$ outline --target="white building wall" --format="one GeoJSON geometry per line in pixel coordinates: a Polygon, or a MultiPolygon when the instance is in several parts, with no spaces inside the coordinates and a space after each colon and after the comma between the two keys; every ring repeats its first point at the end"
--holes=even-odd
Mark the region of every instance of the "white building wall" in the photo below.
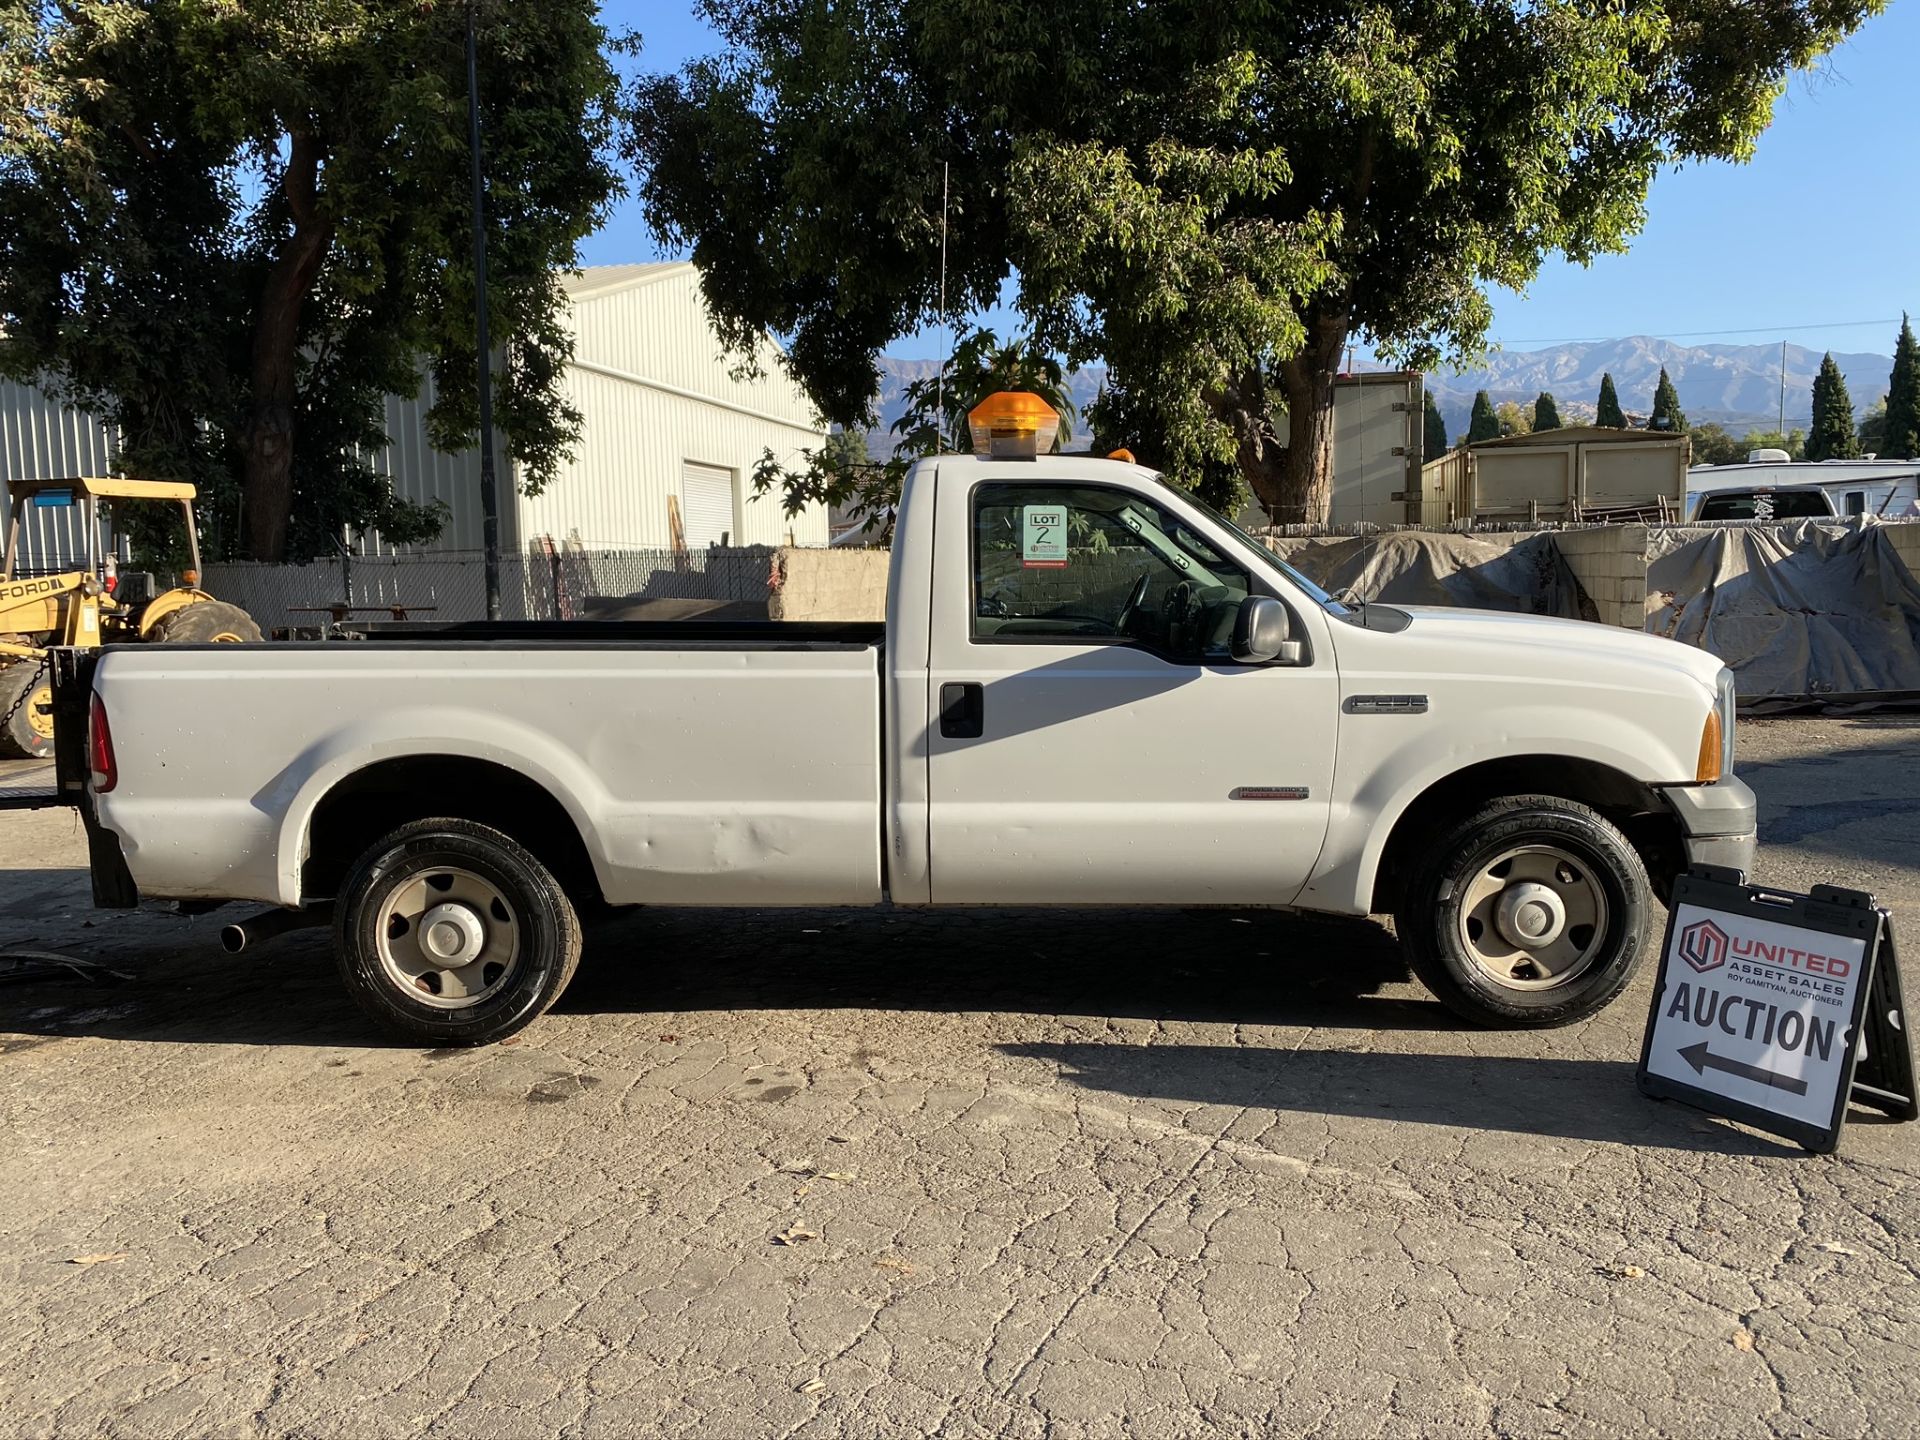
{"type": "Polygon", "coordinates": [[[824,544],[827,537],[825,508],[818,505],[791,519],[783,514],[777,493],[754,497],[751,468],[766,448],[792,463],[801,447],[819,443],[818,434],[724,409],[575,365],[565,378],[569,400],[587,417],[575,457],[540,495],[517,500],[517,542],[523,549],[545,534],[561,545],[575,538],[587,548],[666,548],[672,543],[667,498],[679,495],[685,462],[727,469],[734,479],[736,529],[732,544],[824,544]]]}
{"type": "Polygon", "coordinates": [[[544,534],[561,544],[576,534],[586,546],[667,547],[671,540],[666,497],[679,497],[686,463],[724,468],[734,476],[736,526],[732,543],[824,545],[828,537],[826,508],[816,505],[790,518],[783,513],[777,493],[754,497],[752,468],[768,450],[783,463],[797,466],[801,449],[820,446],[825,433],[803,391],[783,370],[777,349],[768,341],[759,356],[759,375],[736,376],[736,360],[724,354],[709,320],[695,269],[690,263],[614,269],[625,283],[601,285],[602,272],[590,270],[569,282],[577,349],[566,379],[569,397],[585,418],[575,458],[540,495],[517,503],[516,530],[522,547],[544,534]]]}
{"type": "MultiPolygon", "coordinates": [[[[385,425],[390,445],[369,457],[373,469],[388,477],[397,496],[416,503],[445,502],[451,514],[432,550],[479,550],[482,545],[482,518],[480,498],[480,451],[476,446],[451,455],[433,448],[427,439],[426,414],[437,398],[431,373],[423,375],[420,393],[415,397],[386,396],[385,425]]],[[[391,553],[396,547],[386,545],[376,534],[360,538],[365,553],[391,553]]],[[[508,490],[510,472],[503,459],[496,461],[499,489],[508,490]]],[[[503,494],[500,504],[504,515],[510,510],[512,500],[503,494]]]]}

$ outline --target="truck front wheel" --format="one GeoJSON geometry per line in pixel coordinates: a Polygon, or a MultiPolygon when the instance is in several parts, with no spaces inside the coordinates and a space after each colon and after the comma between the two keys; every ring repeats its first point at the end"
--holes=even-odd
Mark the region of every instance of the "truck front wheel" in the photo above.
{"type": "Polygon", "coordinates": [[[1472,1023],[1490,1027],[1542,1028],[1573,1023],[1602,1009],[1628,985],[1646,947],[1653,902],[1649,880],[1638,854],[1615,826],[1590,807],[1549,795],[1524,795],[1498,798],[1446,834],[1418,861],[1395,917],[1411,968],[1445,1006],[1472,1023]]]}
{"type": "Polygon", "coordinates": [[[436,818],[403,826],[376,843],[355,863],[338,899],[334,921],[336,953],[342,978],[357,1005],[383,1028],[407,1040],[438,1045],[474,1045],[500,1040],[527,1026],[555,1002],[576,970],[582,943],[580,924],[567,894],[540,861],[506,835],[477,823],[436,818]]]}

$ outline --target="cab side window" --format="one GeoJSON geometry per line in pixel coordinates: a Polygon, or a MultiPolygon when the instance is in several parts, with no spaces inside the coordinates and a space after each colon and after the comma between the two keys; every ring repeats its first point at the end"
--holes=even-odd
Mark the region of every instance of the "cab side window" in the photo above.
{"type": "Polygon", "coordinates": [[[1227,659],[1234,620],[1251,587],[1247,572],[1223,556],[1172,513],[1131,492],[1094,486],[985,484],[975,490],[972,503],[974,564],[972,639],[985,643],[1134,643],[1177,660],[1227,659]]]}

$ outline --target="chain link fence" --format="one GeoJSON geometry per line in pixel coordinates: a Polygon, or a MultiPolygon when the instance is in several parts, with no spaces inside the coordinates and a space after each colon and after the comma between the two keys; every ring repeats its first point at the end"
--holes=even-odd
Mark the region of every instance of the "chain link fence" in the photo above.
{"type": "MultiPolygon", "coordinates": [[[[776,552],[772,547],[724,547],[687,551],[569,546],[500,556],[501,615],[508,620],[673,618],[727,607],[729,615],[764,614],[776,552]]],[[[331,623],[400,620],[444,623],[486,618],[484,555],[475,549],[366,556],[345,554],[303,565],[233,562],[208,565],[203,584],[213,595],[244,608],[269,635],[322,634],[331,623]]]]}

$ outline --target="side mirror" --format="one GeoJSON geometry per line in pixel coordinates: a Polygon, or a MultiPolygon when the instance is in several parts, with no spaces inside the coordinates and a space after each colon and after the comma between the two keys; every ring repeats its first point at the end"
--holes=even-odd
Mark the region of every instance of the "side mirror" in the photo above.
{"type": "Polygon", "coordinates": [[[1300,664],[1304,658],[1304,644],[1291,638],[1291,617],[1284,604],[1269,596],[1250,595],[1240,604],[1231,640],[1230,653],[1235,662],[1251,665],[1261,665],[1277,662],[1290,665],[1300,664]]]}

